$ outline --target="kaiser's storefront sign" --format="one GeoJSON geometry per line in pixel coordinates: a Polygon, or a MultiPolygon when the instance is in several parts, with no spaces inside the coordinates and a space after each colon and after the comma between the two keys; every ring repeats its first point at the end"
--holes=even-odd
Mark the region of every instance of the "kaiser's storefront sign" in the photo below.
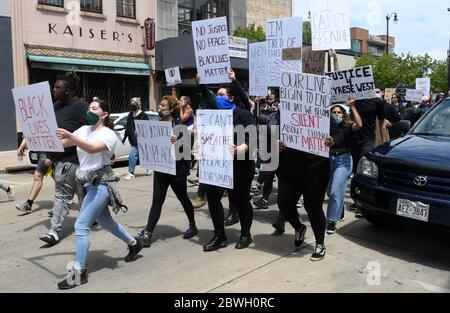
{"type": "Polygon", "coordinates": [[[51,35],[58,36],[56,35],[81,38],[98,39],[108,41],[113,41],[131,43],[134,41],[133,34],[124,32],[106,30],[102,29],[92,28],[86,28],[79,26],[72,26],[52,23],[48,23],[48,33],[51,35]]]}

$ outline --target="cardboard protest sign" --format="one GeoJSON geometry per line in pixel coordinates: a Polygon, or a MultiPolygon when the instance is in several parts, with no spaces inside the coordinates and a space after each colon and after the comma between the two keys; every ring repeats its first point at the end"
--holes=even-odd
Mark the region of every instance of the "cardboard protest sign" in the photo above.
{"type": "Polygon", "coordinates": [[[316,51],[334,49],[351,49],[350,25],[349,8],[348,0],[330,1],[332,0],[311,0],[311,22],[312,44],[312,49],[316,51]]]}
{"type": "Polygon", "coordinates": [[[421,90],[413,89],[407,89],[406,91],[405,100],[408,101],[416,102],[420,102],[422,97],[424,96],[424,94],[421,90]]]}
{"type": "Polygon", "coordinates": [[[331,79],[325,76],[320,76],[302,73],[287,72],[283,72],[281,79],[280,94],[280,139],[287,147],[320,156],[329,158],[329,148],[325,146],[325,141],[330,132],[331,83],[331,79]]]}
{"type": "Polygon", "coordinates": [[[192,23],[192,30],[197,68],[197,71],[201,79],[201,84],[208,84],[229,83],[228,73],[230,69],[229,44],[227,20],[225,16],[218,18],[193,22],[192,23]]]}
{"type": "Polygon", "coordinates": [[[301,48],[303,39],[302,36],[303,32],[302,17],[296,17],[292,18],[289,18],[273,20],[268,21],[266,25],[267,58],[268,66],[268,86],[279,86],[282,71],[292,71],[301,72],[302,68],[302,60],[297,60],[283,61],[282,54],[283,49],[290,48],[301,48]]]}
{"type": "Polygon", "coordinates": [[[260,43],[254,43],[249,45],[249,93],[251,96],[255,96],[266,97],[268,88],[267,81],[267,45],[265,41],[260,43]]]}
{"type": "Polygon", "coordinates": [[[396,95],[397,91],[397,89],[395,88],[386,88],[384,93],[384,97],[385,101],[391,101],[393,96],[396,95]]]}
{"type": "Polygon", "coordinates": [[[311,46],[306,46],[302,48],[302,57],[303,73],[313,74],[318,75],[323,75],[325,67],[325,61],[326,51],[313,51],[311,46]]]}
{"type": "Polygon", "coordinates": [[[64,148],[62,142],[56,135],[57,125],[49,84],[47,81],[24,87],[18,88],[12,90],[13,96],[15,102],[17,115],[19,123],[30,151],[49,152],[64,152],[64,148]]]}
{"type": "Polygon", "coordinates": [[[165,70],[165,75],[167,83],[167,86],[172,86],[183,83],[182,82],[179,67],[174,67],[165,70]]]}
{"type": "Polygon", "coordinates": [[[417,78],[416,81],[416,88],[417,90],[421,90],[423,93],[423,95],[430,96],[431,88],[431,79],[429,78],[417,78]]]}
{"type": "Polygon", "coordinates": [[[341,71],[328,73],[324,74],[332,78],[332,103],[340,102],[344,102],[351,98],[358,100],[376,98],[375,85],[371,66],[367,66],[341,71]]]}
{"type": "Polygon", "coordinates": [[[198,159],[199,165],[199,183],[221,187],[229,189],[233,189],[233,157],[229,149],[234,142],[233,119],[233,114],[232,110],[197,110],[197,129],[199,141],[199,155],[198,159]]]}
{"type": "Polygon", "coordinates": [[[171,137],[173,134],[172,122],[136,120],[135,123],[137,132],[139,159],[140,165],[145,168],[150,169],[156,172],[164,173],[176,176],[175,145],[171,143],[171,137]]]}

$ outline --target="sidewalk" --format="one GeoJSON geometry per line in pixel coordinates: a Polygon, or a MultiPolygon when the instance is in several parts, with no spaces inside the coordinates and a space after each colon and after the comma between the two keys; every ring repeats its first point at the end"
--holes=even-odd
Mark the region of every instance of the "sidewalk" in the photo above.
{"type": "Polygon", "coordinates": [[[30,162],[28,156],[24,157],[23,161],[19,162],[17,158],[17,152],[18,151],[14,150],[12,151],[0,152],[0,173],[5,173],[17,171],[21,171],[31,169],[34,167],[30,162]]]}

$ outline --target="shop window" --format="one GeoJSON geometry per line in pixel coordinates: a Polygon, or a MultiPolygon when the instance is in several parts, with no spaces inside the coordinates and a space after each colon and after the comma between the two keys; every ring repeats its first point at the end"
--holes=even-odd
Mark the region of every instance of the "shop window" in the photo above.
{"type": "Polygon", "coordinates": [[[136,19],[136,1],[134,0],[117,0],[117,15],[118,17],[122,17],[136,19]]]}
{"type": "Polygon", "coordinates": [[[191,23],[194,21],[207,19],[224,16],[228,16],[228,10],[227,1],[223,0],[179,0],[178,5],[178,19],[179,31],[180,35],[191,33],[191,23]]]}
{"type": "Polygon", "coordinates": [[[64,0],[39,0],[38,3],[38,4],[54,6],[59,7],[64,7],[64,0]]]}
{"type": "Polygon", "coordinates": [[[82,11],[85,11],[97,13],[102,13],[102,0],[80,0],[80,7],[82,11]]]}

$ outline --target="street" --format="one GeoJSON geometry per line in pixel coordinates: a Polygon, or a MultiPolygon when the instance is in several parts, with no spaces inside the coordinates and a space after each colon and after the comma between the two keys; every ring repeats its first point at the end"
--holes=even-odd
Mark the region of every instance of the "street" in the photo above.
{"type": "MultiPolygon", "coordinates": [[[[189,224],[181,206],[171,190],[164,206],[161,218],[153,236],[153,246],[140,252],[141,257],[135,263],[124,263],[123,258],[127,253],[126,246],[99,226],[93,228],[88,263],[89,283],[68,292],[80,293],[112,292],[187,293],[293,293],[316,292],[363,292],[374,293],[397,292],[403,293],[424,292],[450,292],[450,234],[406,225],[395,228],[378,228],[361,219],[357,220],[352,212],[347,211],[344,222],[338,225],[338,233],[326,237],[327,254],[323,261],[313,263],[309,259],[314,247],[313,234],[303,209],[300,210],[302,220],[308,227],[305,244],[299,251],[294,251],[294,230],[286,224],[286,233],[279,237],[273,235],[272,221],[278,216],[275,186],[269,210],[255,210],[252,231],[254,242],[248,249],[236,250],[234,244],[239,236],[239,224],[227,229],[228,247],[215,252],[204,253],[201,246],[212,238],[212,225],[207,206],[194,211],[200,235],[186,242],[181,236],[189,224]]],[[[75,249],[74,223],[78,214],[78,202],[77,197],[62,231],[62,242],[54,247],[48,247],[37,238],[46,232],[50,222],[47,213],[53,204],[54,184],[50,178],[45,177],[43,189],[37,199],[34,213],[22,217],[14,205],[27,199],[33,180],[31,171],[12,174],[0,174],[0,179],[15,185],[16,201],[9,202],[5,193],[1,193],[0,202],[1,219],[0,224],[0,292],[58,292],[56,284],[66,276],[66,264],[74,259],[75,249]]],[[[153,178],[146,175],[144,169],[138,168],[136,180],[119,182],[121,194],[129,208],[129,213],[120,213],[114,218],[121,223],[134,235],[145,227],[151,203],[153,178]]],[[[125,163],[114,169],[124,175],[128,172],[125,163]]],[[[189,187],[188,192],[193,201],[196,196],[196,187],[189,187]]],[[[352,203],[347,192],[346,204],[352,203]]],[[[223,202],[226,209],[228,200],[224,197],[223,202]]]]}

